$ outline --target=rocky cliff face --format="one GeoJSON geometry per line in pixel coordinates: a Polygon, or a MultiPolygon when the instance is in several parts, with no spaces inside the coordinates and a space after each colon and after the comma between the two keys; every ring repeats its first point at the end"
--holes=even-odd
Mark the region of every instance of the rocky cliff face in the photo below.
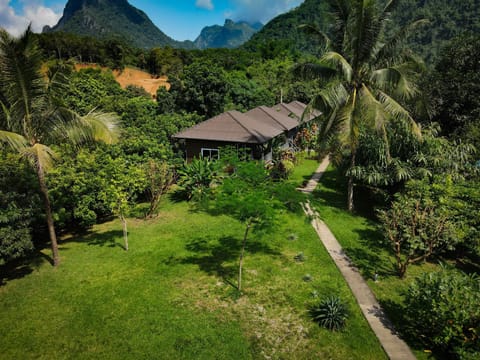
{"type": "Polygon", "coordinates": [[[169,37],[156,27],[144,12],[130,5],[127,0],[69,0],[65,7],[63,15],[58,24],[51,28],[45,28],[43,32],[54,31],[60,31],[100,38],[119,38],[133,46],[141,48],[149,48],[163,46],[169,46],[183,48],[193,48],[193,42],[178,42],[169,37]]]}
{"type": "Polygon", "coordinates": [[[254,34],[261,29],[263,25],[259,23],[254,24],[250,24],[246,22],[236,22],[226,19],[224,26],[217,25],[206,27],[202,30],[200,35],[194,42],[195,46],[200,49],[213,48],[234,48],[240,46],[251,38],[253,34],[254,34]]]}

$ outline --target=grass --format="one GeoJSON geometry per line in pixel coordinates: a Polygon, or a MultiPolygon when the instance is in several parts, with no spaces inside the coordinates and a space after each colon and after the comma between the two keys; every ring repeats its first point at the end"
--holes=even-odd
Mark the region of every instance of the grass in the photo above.
{"type": "MultiPolygon", "coordinates": [[[[244,294],[240,297],[234,286],[243,225],[225,216],[214,217],[192,210],[187,203],[164,201],[158,219],[146,221],[130,219],[129,253],[122,249],[121,224],[115,221],[96,226],[88,236],[64,239],[60,245],[61,265],[54,270],[45,258],[49,253],[48,249],[17,276],[0,287],[0,347],[4,359],[257,359],[268,358],[310,359],[317,358],[340,359],[386,359],[384,352],[362,315],[349,289],[304,216],[284,213],[275,231],[268,234],[254,234],[248,243],[244,267],[244,294]],[[335,293],[346,301],[352,312],[344,331],[330,332],[313,323],[307,313],[308,306],[322,298],[335,293]],[[304,254],[304,262],[294,261],[299,252],[304,254]],[[312,281],[302,280],[308,273],[312,281]]],[[[315,164],[305,161],[295,173],[293,181],[300,181],[315,164]]]]}
{"type": "MultiPolygon", "coordinates": [[[[398,330],[401,330],[403,322],[402,313],[404,305],[403,294],[413,279],[421,273],[438,269],[438,265],[431,263],[425,263],[418,265],[411,265],[408,269],[404,280],[399,279],[395,270],[395,259],[387,246],[382,242],[383,238],[378,228],[378,224],[373,218],[372,206],[375,202],[357,191],[358,195],[355,200],[357,212],[353,214],[346,211],[346,182],[334,168],[329,167],[314,193],[314,204],[322,219],[326,223],[342,246],[346,253],[360,270],[363,276],[392,321],[398,330]],[[377,283],[373,280],[375,272],[379,275],[377,283]]],[[[428,356],[416,339],[406,339],[418,359],[426,359],[428,356]]]]}
{"type": "Polygon", "coordinates": [[[318,160],[315,159],[315,154],[312,156],[308,156],[304,153],[299,156],[299,162],[290,176],[288,180],[291,183],[295,184],[295,186],[300,187],[306,184],[319,165],[318,160]]]}

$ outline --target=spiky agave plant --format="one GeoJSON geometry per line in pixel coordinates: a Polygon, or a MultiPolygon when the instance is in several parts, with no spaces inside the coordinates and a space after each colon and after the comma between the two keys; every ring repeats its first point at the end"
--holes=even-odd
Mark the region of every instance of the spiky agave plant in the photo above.
{"type": "Polygon", "coordinates": [[[345,326],[349,313],[347,305],[337,296],[329,296],[318,303],[310,307],[309,312],[313,320],[321,326],[326,328],[330,330],[336,331],[340,330],[345,326]]]}

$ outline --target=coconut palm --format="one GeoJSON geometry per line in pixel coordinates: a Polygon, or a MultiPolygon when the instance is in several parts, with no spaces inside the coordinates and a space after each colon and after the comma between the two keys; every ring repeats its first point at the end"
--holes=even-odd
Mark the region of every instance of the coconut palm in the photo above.
{"type": "MultiPolygon", "coordinates": [[[[404,40],[410,31],[425,21],[417,21],[405,27],[388,39],[385,36],[385,25],[393,8],[398,1],[358,0],[330,0],[333,19],[332,39],[323,33],[310,26],[304,26],[310,33],[320,35],[324,42],[326,50],[318,63],[298,65],[296,73],[307,79],[317,78],[323,80],[322,89],[310,104],[310,108],[316,108],[324,113],[320,129],[320,143],[327,149],[336,153],[341,158],[348,157],[349,168],[347,172],[348,182],[348,210],[353,210],[354,177],[351,170],[355,168],[360,131],[374,131],[386,142],[387,122],[392,119],[404,121],[411,131],[420,136],[420,131],[411,115],[401,103],[414,97],[417,93],[414,81],[421,68],[420,63],[407,51],[403,50],[404,40]]],[[[388,143],[385,148],[388,156],[388,143]]]]}
{"type": "Polygon", "coordinates": [[[62,106],[60,99],[61,91],[65,89],[65,79],[60,68],[49,71],[42,71],[42,59],[33,34],[30,27],[18,38],[14,38],[0,28],[0,143],[7,144],[25,158],[29,160],[38,177],[40,190],[43,197],[49,234],[53,255],[53,264],[58,266],[59,260],[58,248],[53,219],[46,181],[46,174],[58,156],[50,146],[68,141],[78,145],[89,140],[102,140],[108,143],[114,142],[117,137],[116,115],[92,112],[86,116],[82,117],[62,106]]]}

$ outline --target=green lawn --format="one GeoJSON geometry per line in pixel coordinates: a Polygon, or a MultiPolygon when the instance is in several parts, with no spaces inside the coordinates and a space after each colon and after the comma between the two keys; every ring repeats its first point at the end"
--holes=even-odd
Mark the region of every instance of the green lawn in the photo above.
{"type": "MultiPolygon", "coordinates": [[[[335,169],[329,167],[314,193],[314,204],[321,217],[329,227],[348,255],[359,269],[378,299],[397,328],[401,330],[402,325],[403,293],[415,277],[424,272],[435,270],[439,266],[431,263],[426,263],[419,265],[411,265],[404,280],[399,279],[395,271],[395,259],[385,244],[382,244],[382,236],[375,221],[371,220],[372,214],[372,200],[361,196],[356,199],[357,214],[351,214],[346,209],[346,184],[343,179],[335,169]],[[377,283],[373,279],[376,271],[379,275],[377,283]],[[369,214],[364,216],[359,214],[369,214]]],[[[418,358],[427,358],[427,354],[414,339],[407,339],[418,358]]]]}
{"type": "MultiPolygon", "coordinates": [[[[216,217],[192,211],[187,203],[164,202],[158,219],[148,221],[130,219],[130,252],[122,250],[121,224],[115,221],[96,226],[89,236],[62,240],[60,250],[62,264],[56,269],[52,268],[43,255],[0,287],[0,348],[4,359],[259,359],[267,357],[277,359],[386,359],[384,353],[361,313],[346,284],[316,236],[315,232],[301,215],[283,214],[275,231],[262,236],[253,235],[248,243],[244,269],[244,295],[239,298],[231,283],[236,281],[237,263],[243,226],[225,216],[216,217]],[[330,332],[315,325],[309,318],[306,309],[315,299],[315,292],[321,297],[332,293],[341,295],[348,303],[352,312],[344,332],[330,332]],[[298,264],[293,258],[302,251],[307,261],[298,264]],[[312,281],[306,282],[302,277],[311,274],[312,281]]],[[[293,177],[299,181],[308,167],[315,168],[317,164],[304,162],[293,177]]],[[[47,248],[41,253],[50,255],[47,248]]]]}

